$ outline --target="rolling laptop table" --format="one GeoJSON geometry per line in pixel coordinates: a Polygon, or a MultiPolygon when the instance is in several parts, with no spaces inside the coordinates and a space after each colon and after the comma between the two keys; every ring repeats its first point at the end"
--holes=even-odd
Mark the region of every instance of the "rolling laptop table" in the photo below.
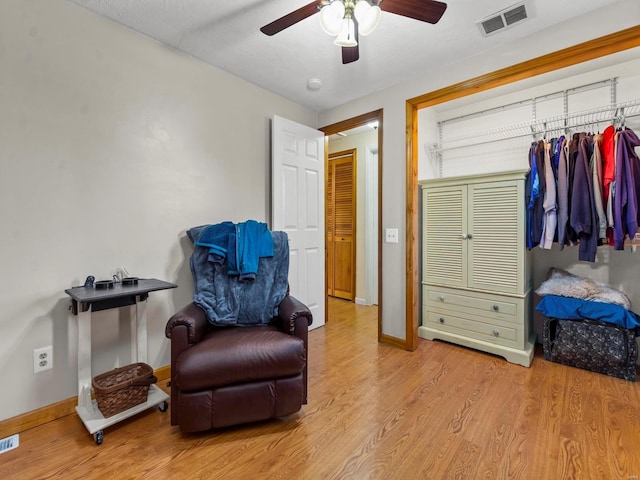
{"type": "Polygon", "coordinates": [[[170,396],[154,384],[150,385],[147,401],[105,419],[98,407],[96,401],[91,399],[92,378],[91,371],[91,312],[132,305],[136,305],[136,313],[132,321],[132,331],[135,327],[136,340],[132,346],[133,362],[147,362],[147,334],[146,301],[150,292],[178,287],[175,284],[155,279],[138,279],[137,284],[128,286],[116,282],[111,289],[99,289],[81,286],[64,290],[72,299],[72,314],[78,318],[78,404],[75,409],[98,446],[103,441],[103,429],[158,404],[161,411],[166,411],[168,407],[167,400],[170,396]]]}

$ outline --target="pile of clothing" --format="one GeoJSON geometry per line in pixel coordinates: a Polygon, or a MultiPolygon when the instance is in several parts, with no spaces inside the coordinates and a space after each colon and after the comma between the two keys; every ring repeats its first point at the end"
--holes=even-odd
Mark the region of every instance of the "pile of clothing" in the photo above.
{"type": "Polygon", "coordinates": [[[640,333],[640,317],[630,310],[631,302],[623,292],[607,284],[571,274],[561,269],[551,268],[548,277],[535,292],[543,297],[536,307],[544,316],[543,344],[544,358],[547,360],[593,371],[632,381],[636,381],[636,364],[638,356],[638,349],[635,337],[640,333]]]}
{"type": "Polygon", "coordinates": [[[530,170],[527,175],[526,188],[527,224],[527,248],[531,249],[536,246],[549,250],[556,241],[561,249],[566,245],[579,245],[579,261],[595,261],[597,245],[610,244],[617,250],[623,250],[625,238],[633,238],[638,229],[640,218],[640,160],[634,149],[640,145],[640,140],[633,130],[626,128],[616,130],[613,126],[608,126],[602,134],[576,133],[569,137],[560,137],[533,143],[529,152],[530,170]]]}
{"type": "Polygon", "coordinates": [[[551,268],[548,273],[548,278],[536,289],[535,293],[543,297],[535,308],[547,317],[571,320],[594,320],[617,325],[640,333],[640,317],[631,310],[631,301],[625,293],[606,283],[575,275],[558,268],[551,268]]]}

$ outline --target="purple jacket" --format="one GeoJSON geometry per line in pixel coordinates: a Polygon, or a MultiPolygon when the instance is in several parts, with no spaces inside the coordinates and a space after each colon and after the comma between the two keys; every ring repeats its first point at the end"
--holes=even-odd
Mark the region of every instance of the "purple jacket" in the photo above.
{"type": "Polygon", "coordinates": [[[635,147],[640,146],[640,140],[633,130],[625,129],[618,133],[618,139],[616,149],[616,173],[615,178],[616,182],[613,213],[614,219],[614,249],[623,251],[625,235],[634,236],[638,229],[638,189],[640,181],[640,160],[635,152],[635,147]]]}

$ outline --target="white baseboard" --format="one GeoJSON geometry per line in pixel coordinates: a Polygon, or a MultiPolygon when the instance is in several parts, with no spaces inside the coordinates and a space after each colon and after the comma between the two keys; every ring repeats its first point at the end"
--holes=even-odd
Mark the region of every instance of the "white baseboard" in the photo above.
{"type": "Polygon", "coordinates": [[[366,299],[364,299],[356,297],[355,299],[355,303],[359,305],[368,305],[366,299]]]}

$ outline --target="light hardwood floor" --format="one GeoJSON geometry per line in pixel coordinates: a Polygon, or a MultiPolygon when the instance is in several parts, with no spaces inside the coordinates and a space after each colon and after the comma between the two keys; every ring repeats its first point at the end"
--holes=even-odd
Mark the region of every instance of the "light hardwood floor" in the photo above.
{"type": "Polygon", "coordinates": [[[421,340],[415,353],[377,343],[376,309],[333,299],[329,306],[330,320],[326,327],[310,332],[309,375],[309,402],[299,414],[280,420],[185,436],[169,424],[169,414],[152,410],[105,430],[104,443],[97,447],[75,414],[20,433],[20,448],[0,455],[0,478],[5,479],[288,479],[488,479],[640,479],[640,384],[547,362],[538,350],[531,369],[511,364],[500,358],[441,342],[421,340]]]}

